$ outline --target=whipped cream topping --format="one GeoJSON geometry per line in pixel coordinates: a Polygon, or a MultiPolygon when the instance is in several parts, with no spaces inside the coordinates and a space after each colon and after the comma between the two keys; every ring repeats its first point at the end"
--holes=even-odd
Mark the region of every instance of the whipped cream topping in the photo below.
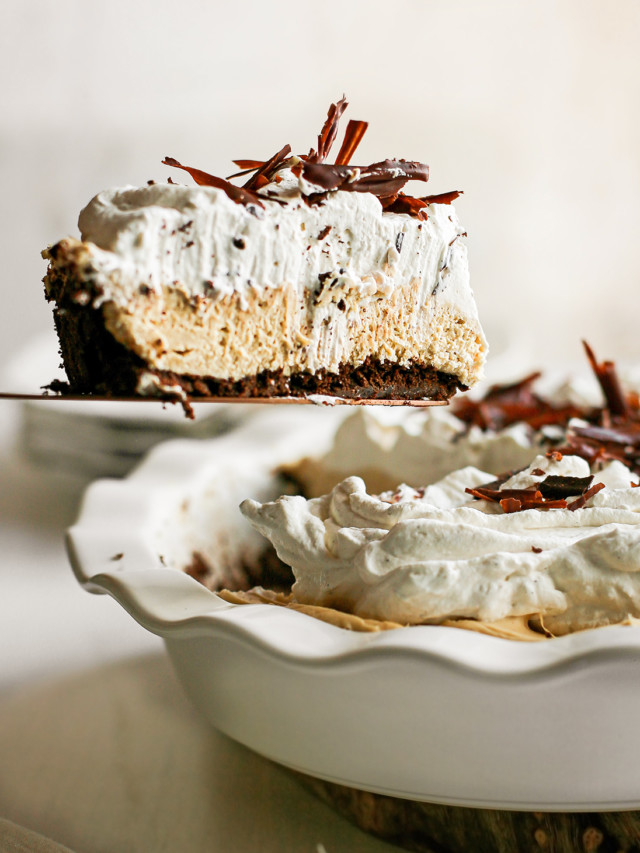
{"type": "Polygon", "coordinates": [[[474,426],[470,428],[445,407],[397,415],[392,412],[359,409],[343,421],[337,430],[332,448],[309,470],[308,482],[303,468],[301,475],[308,493],[318,495],[318,489],[327,490],[337,482],[352,474],[362,476],[370,487],[380,490],[392,488],[401,482],[416,486],[433,482],[460,468],[472,466],[494,474],[528,465],[540,451],[543,436],[534,434],[524,423],[518,423],[496,432],[483,431],[474,426]]]}
{"type": "Polygon", "coordinates": [[[119,270],[117,291],[108,280],[103,298],[129,299],[143,283],[156,290],[164,283],[178,281],[193,295],[222,296],[296,283],[301,289],[317,290],[319,276],[333,277],[360,290],[363,296],[388,296],[399,283],[419,279],[422,283],[420,299],[423,304],[433,298],[465,307],[465,313],[477,316],[469,285],[466,247],[460,238],[463,234],[452,205],[431,205],[424,223],[407,215],[384,213],[378,199],[367,193],[336,192],[328,194],[322,204],[309,206],[298,196],[291,197],[286,205],[264,199],[264,210],[237,205],[221,190],[208,187],[189,187],[172,184],[155,184],[147,187],[114,189],[99,193],[79,215],[82,240],[95,244],[94,256],[99,269],[119,270]]]}
{"type": "MultiPolygon", "coordinates": [[[[532,509],[506,514],[498,504],[475,500],[464,491],[491,481],[492,473],[472,467],[463,468],[420,490],[404,485],[394,491],[371,496],[360,477],[349,477],[323,497],[307,500],[301,496],[283,497],[273,502],[244,501],[240,508],[255,528],[272,541],[280,558],[292,567],[296,580],[293,590],[296,601],[344,609],[362,617],[392,620],[408,624],[438,623],[448,619],[471,618],[490,623],[509,616],[542,615],[545,627],[556,634],[613,623],[640,616],[640,489],[633,488],[638,478],[616,460],[595,473],[594,482],[606,486],[578,509],[532,509]]],[[[501,488],[526,488],[550,475],[584,477],[590,474],[589,464],[579,457],[565,456],[557,461],[541,454],[501,488]]]]}
{"type": "MultiPolygon", "coordinates": [[[[124,308],[144,289],[159,294],[168,286],[182,291],[187,298],[210,302],[236,295],[246,307],[258,295],[275,288],[294,288],[298,304],[303,305],[308,336],[309,367],[337,370],[347,341],[354,333],[351,306],[364,301],[392,300],[398,289],[410,287],[415,304],[415,333],[419,339],[432,323],[435,331],[445,314],[449,323],[464,322],[474,335],[474,351],[466,354],[454,351],[462,342],[428,353],[434,368],[457,375],[463,384],[472,385],[480,376],[486,347],[470,285],[464,234],[451,204],[430,204],[426,210],[429,217],[423,221],[409,215],[384,212],[379,200],[370,193],[337,191],[325,194],[321,204],[308,204],[302,196],[313,189],[285,168],[278,176],[282,180],[261,189],[264,207],[237,205],[222,190],[204,186],[190,187],[167,183],[107,190],[96,196],[80,214],[79,225],[87,250],[86,278],[95,283],[93,305],[111,302],[124,308]],[[266,194],[278,195],[281,201],[269,200],[266,194]]],[[[390,343],[385,357],[407,363],[420,357],[420,352],[396,352],[390,343]]]]}

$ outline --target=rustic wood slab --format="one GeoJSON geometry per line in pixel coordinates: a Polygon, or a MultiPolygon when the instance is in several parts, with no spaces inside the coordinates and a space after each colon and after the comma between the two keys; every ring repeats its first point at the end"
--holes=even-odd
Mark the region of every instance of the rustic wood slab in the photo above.
{"type": "Polygon", "coordinates": [[[418,853],[640,853],[640,811],[600,813],[541,813],[463,808],[416,802],[360,791],[295,773],[296,777],[320,798],[365,831],[400,847],[418,853]]]}

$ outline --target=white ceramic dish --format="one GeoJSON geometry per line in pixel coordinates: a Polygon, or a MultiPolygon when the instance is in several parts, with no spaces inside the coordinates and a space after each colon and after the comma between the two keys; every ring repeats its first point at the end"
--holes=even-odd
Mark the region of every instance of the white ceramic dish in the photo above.
{"type": "Polygon", "coordinates": [[[228,605],[178,569],[197,551],[224,569],[252,555],[261,545],[235,508],[242,496],[264,498],[278,490],[271,472],[276,463],[291,461],[329,441],[336,416],[331,410],[290,410],[262,415],[229,435],[209,442],[177,441],[162,445],[125,481],[99,481],[88,490],[78,523],[68,532],[68,550],[77,579],[92,592],[108,592],[145,628],[163,637],[182,684],[195,705],[220,730],[259,753],[306,773],[357,788],[418,800],[479,807],[569,811],[619,810],[640,807],[640,629],[614,626],[537,644],[516,643],[447,627],[418,627],[373,634],[354,634],[298,613],[267,605],[228,605]]]}

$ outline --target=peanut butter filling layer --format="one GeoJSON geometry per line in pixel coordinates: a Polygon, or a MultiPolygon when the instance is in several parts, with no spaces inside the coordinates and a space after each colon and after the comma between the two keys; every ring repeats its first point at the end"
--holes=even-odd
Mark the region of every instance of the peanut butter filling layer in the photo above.
{"type": "MultiPolygon", "coordinates": [[[[289,608],[313,617],[343,629],[360,632],[372,632],[411,627],[397,622],[364,618],[332,608],[298,603],[293,598],[292,594],[279,592],[258,587],[245,591],[231,591],[224,589],[216,592],[222,599],[232,604],[269,604],[289,608]]],[[[508,617],[492,623],[486,623],[470,619],[446,620],[439,624],[443,626],[458,628],[500,638],[528,642],[537,642],[549,638],[543,631],[540,618],[532,616],[508,617]],[[541,630],[535,630],[529,625],[537,619],[541,630]]]]}
{"type": "Polygon", "coordinates": [[[301,301],[295,286],[252,292],[245,297],[234,294],[217,299],[192,298],[178,287],[164,286],[161,293],[151,292],[139,295],[125,307],[109,300],[103,306],[106,327],[115,339],[155,369],[181,374],[209,376],[235,380],[269,370],[289,373],[325,369],[336,373],[342,363],[357,366],[369,358],[406,364],[414,362],[431,365],[438,371],[457,376],[464,385],[473,384],[483,359],[483,341],[479,328],[474,328],[448,304],[419,306],[421,284],[416,280],[395,288],[390,295],[375,293],[365,298],[357,288],[338,287],[321,297],[308,294],[301,301]]]}

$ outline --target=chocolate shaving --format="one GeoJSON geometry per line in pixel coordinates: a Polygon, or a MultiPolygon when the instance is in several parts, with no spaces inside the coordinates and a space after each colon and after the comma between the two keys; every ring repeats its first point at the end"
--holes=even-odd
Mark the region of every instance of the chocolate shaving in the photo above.
{"type": "Polygon", "coordinates": [[[360,143],[368,127],[368,122],[359,120],[350,120],[346,130],[343,142],[335,162],[338,165],[348,165],[352,157],[360,143]]]}
{"type": "Polygon", "coordinates": [[[475,497],[492,502],[498,502],[504,499],[516,499],[523,502],[542,501],[542,494],[535,487],[518,489],[499,489],[495,490],[484,487],[477,487],[475,488],[466,488],[465,492],[471,494],[475,497]]]}
{"type": "Polygon", "coordinates": [[[523,509],[529,509],[533,508],[542,509],[552,509],[557,508],[562,509],[567,507],[566,500],[562,499],[549,500],[545,499],[535,500],[523,502],[523,509]]]}
{"type": "Polygon", "coordinates": [[[583,340],[583,345],[588,359],[603,392],[608,409],[613,417],[627,418],[629,415],[629,410],[616,372],[614,363],[610,361],[599,363],[596,358],[591,348],[587,342],[583,340]]]}
{"type": "MultiPolygon", "coordinates": [[[[347,126],[344,139],[334,164],[326,162],[337,135],[339,122],[347,106],[345,96],[336,103],[331,105],[317,143],[317,151],[313,149],[290,168],[296,177],[303,176],[310,183],[318,187],[318,191],[302,197],[308,205],[322,204],[328,193],[335,191],[367,192],[377,196],[386,212],[410,215],[421,220],[429,218],[426,209],[432,203],[449,204],[461,194],[459,190],[417,198],[405,195],[400,191],[409,180],[428,181],[430,168],[424,163],[404,160],[386,160],[360,167],[349,165],[368,127],[368,122],[352,119],[347,126]]],[[[255,208],[264,206],[260,199],[268,199],[286,205],[287,201],[268,192],[256,195],[271,183],[282,179],[277,173],[291,156],[291,148],[287,144],[269,160],[239,159],[232,161],[241,169],[224,180],[197,169],[184,166],[173,158],[166,158],[162,163],[187,171],[199,185],[221,188],[234,202],[255,208]],[[243,188],[229,183],[230,179],[250,175],[243,188]]]]}
{"type": "Polygon", "coordinates": [[[568,504],[567,508],[572,511],[583,507],[587,501],[605,487],[603,483],[597,483],[586,491],[578,498],[569,504],[568,504]]]}
{"type": "Polygon", "coordinates": [[[618,378],[614,363],[610,361],[598,362],[590,346],[583,342],[588,359],[605,397],[605,406],[583,418],[589,422],[587,426],[573,425],[567,430],[566,445],[561,448],[563,453],[581,456],[591,464],[602,461],[619,460],[635,473],[640,472],[640,408],[637,394],[632,393],[625,396],[618,378]]]}
{"type": "Polygon", "coordinates": [[[454,414],[461,420],[468,424],[477,426],[484,430],[490,429],[496,431],[518,422],[523,422],[535,429],[549,425],[565,426],[572,417],[584,417],[585,409],[570,405],[556,407],[532,391],[532,384],[541,376],[540,372],[534,372],[516,383],[492,386],[481,400],[474,400],[464,397],[454,405],[454,414]]]}
{"type": "Polygon", "coordinates": [[[263,202],[255,193],[245,188],[237,187],[225,180],[214,176],[195,168],[184,166],[174,158],[166,156],[162,163],[166,165],[187,171],[198,185],[215,187],[224,191],[230,199],[236,203],[241,204],[248,207],[252,206],[264,208],[263,202]]]}
{"type": "Polygon", "coordinates": [[[607,445],[611,444],[629,446],[636,446],[640,445],[640,423],[630,423],[627,425],[615,427],[581,426],[573,426],[570,430],[570,434],[596,442],[602,445],[607,445]]]}
{"type": "Polygon", "coordinates": [[[531,550],[532,552],[537,554],[542,553],[542,548],[535,546],[531,546],[531,550]]]}
{"type": "Polygon", "coordinates": [[[500,504],[504,512],[507,513],[517,512],[521,510],[522,506],[521,501],[515,498],[506,498],[502,500],[501,499],[500,504]]]}
{"type": "Polygon", "coordinates": [[[407,214],[413,216],[418,219],[424,221],[428,220],[428,215],[426,211],[427,203],[420,199],[400,193],[382,201],[383,210],[388,213],[401,214],[407,214]]]}
{"type": "Polygon", "coordinates": [[[256,169],[261,167],[265,162],[261,160],[250,160],[252,159],[237,160],[239,159],[231,161],[240,168],[246,171],[252,171],[256,169]]]}
{"type": "Polygon", "coordinates": [[[226,177],[229,181],[233,178],[240,177],[255,171],[264,165],[264,161],[252,160],[233,160],[234,163],[239,166],[241,170],[226,177]]]}
{"type": "Polygon", "coordinates": [[[490,490],[482,487],[474,488],[468,488],[464,491],[476,498],[495,503],[499,503],[505,512],[515,512],[530,509],[543,509],[566,508],[567,504],[564,499],[550,500],[545,499],[542,494],[537,488],[509,489],[490,490]]]}
{"type": "Polygon", "coordinates": [[[593,475],[584,477],[564,476],[550,475],[536,485],[545,499],[561,499],[576,495],[580,495],[588,489],[593,479],[593,475]]]}
{"type": "Polygon", "coordinates": [[[450,191],[448,192],[426,196],[418,199],[428,205],[433,204],[450,204],[460,196],[464,191],[450,191]]]}
{"type": "Polygon", "coordinates": [[[288,158],[291,153],[291,146],[287,144],[278,152],[261,166],[244,185],[244,190],[254,191],[270,183],[277,171],[288,158]]]}
{"type": "Polygon", "coordinates": [[[318,143],[317,152],[312,150],[307,157],[308,161],[314,163],[323,163],[328,156],[337,135],[339,121],[348,104],[344,95],[336,104],[331,104],[328,113],[327,118],[318,139],[318,143]]]}
{"type": "Polygon", "coordinates": [[[428,219],[428,214],[426,208],[431,204],[451,204],[458,196],[462,194],[462,191],[453,191],[445,193],[418,198],[399,193],[395,196],[383,200],[383,209],[387,212],[399,214],[403,213],[411,215],[419,219],[424,221],[428,219]]]}
{"type": "Polygon", "coordinates": [[[395,197],[405,184],[410,180],[427,181],[429,176],[429,166],[415,161],[395,160],[385,160],[363,167],[333,165],[322,162],[306,161],[301,163],[301,173],[306,180],[326,191],[350,191],[371,193],[381,198],[395,197]]]}
{"type": "Polygon", "coordinates": [[[533,509],[566,509],[574,510],[583,507],[587,500],[605,487],[601,482],[589,488],[594,477],[565,477],[550,475],[543,481],[532,487],[517,489],[490,488],[493,484],[465,489],[466,493],[477,499],[499,504],[505,513],[510,513],[533,509]],[[565,498],[579,493],[578,499],[568,504],[565,498]]]}

